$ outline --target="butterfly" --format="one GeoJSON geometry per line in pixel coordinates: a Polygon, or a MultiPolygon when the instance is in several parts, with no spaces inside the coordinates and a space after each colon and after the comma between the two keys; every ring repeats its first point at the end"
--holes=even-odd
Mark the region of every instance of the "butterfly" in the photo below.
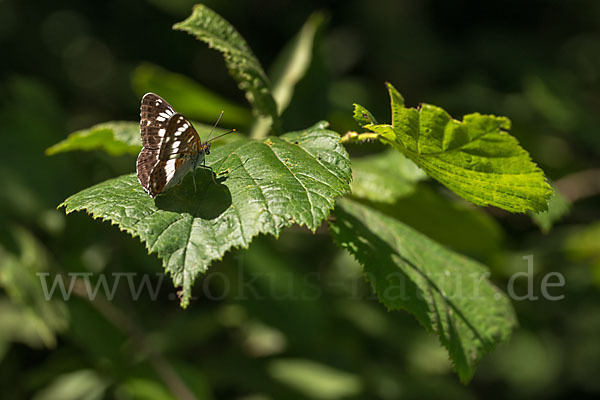
{"type": "MultiPolygon", "coordinates": [[[[140,130],[143,147],[138,156],[136,166],[138,180],[146,192],[153,198],[180,183],[186,174],[190,171],[195,171],[197,166],[211,170],[213,169],[205,165],[205,156],[210,154],[211,142],[219,137],[235,131],[233,130],[202,143],[196,130],[185,116],[175,111],[164,99],[153,93],[147,93],[142,97],[140,111],[140,130]]],[[[213,129],[214,130],[224,113],[222,111],[213,129]]]]}

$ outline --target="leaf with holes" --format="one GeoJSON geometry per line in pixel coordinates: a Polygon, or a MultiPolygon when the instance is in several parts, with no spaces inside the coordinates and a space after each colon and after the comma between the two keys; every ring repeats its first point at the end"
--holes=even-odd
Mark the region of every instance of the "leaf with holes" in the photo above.
{"type": "Polygon", "coordinates": [[[62,203],[67,213],[84,210],[94,217],[109,221],[142,240],[150,252],[158,254],[176,286],[182,286],[182,307],[188,306],[192,285],[199,273],[205,272],[210,263],[221,258],[231,248],[248,246],[254,236],[263,233],[278,235],[281,229],[294,223],[305,226],[314,231],[335,205],[335,199],[348,191],[351,177],[348,155],[340,143],[338,134],[325,129],[325,122],[303,131],[288,133],[279,137],[269,137],[262,141],[240,140],[215,148],[206,162],[218,172],[227,171],[226,177],[218,177],[215,183],[207,171],[197,171],[197,192],[193,186],[190,173],[181,184],[153,200],[145,193],[134,174],[118,177],[86,189],[68,198],[62,203]]]}
{"type": "Polygon", "coordinates": [[[265,116],[270,116],[275,123],[278,119],[277,108],[271,92],[269,80],[261,65],[246,42],[230,23],[212,10],[200,3],[194,7],[192,15],[185,20],[174,25],[173,29],[185,31],[206,43],[211,47],[223,53],[227,67],[230,73],[238,83],[240,89],[244,90],[249,101],[258,113],[265,116]]]}
{"type": "Polygon", "coordinates": [[[330,227],[336,243],[350,252],[364,267],[365,273],[380,301],[390,310],[406,310],[413,314],[426,330],[435,333],[446,348],[461,380],[465,383],[471,379],[476,365],[484,354],[492,350],[497,343],[507,341],[516,324],[514,312],[508,298],[487,280],[489,273],[483,265],[449,250],[397,220],[368,207],[344,198],[336,208],[330,227]]]}
{"type": "Polygon", "coordinates": [[[418,108],[405,108],[403,96],[389,83],[388,86],[392,112],[392,124],[376,124],[368,111],[359,105],[355,105],[355,118],[364,128],[376,133],[381,141],[394,147],[414,162],[431,176],[460,196],[474,204],[483,206],[492,205],[512,212],[541,211],[547,210],[547,202],[553,191],[545,179],[543,171],[532,162],[529,155],[507,131],[510,127],[510,122],[507,118],[475,113],[464,116],[462,121],[453,120],[443,109],[432,105],[423,104],[418,108]]]}

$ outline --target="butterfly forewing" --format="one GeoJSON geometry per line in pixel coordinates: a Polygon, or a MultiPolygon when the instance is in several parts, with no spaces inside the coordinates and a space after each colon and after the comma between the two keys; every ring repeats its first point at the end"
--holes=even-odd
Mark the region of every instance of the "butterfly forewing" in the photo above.
{"type": "Polygon", "coordinates": [[[159,160],[166,160],[176,158],[189,158],[197,156],[200,146],[200,140],[196,131],[190,122],[181,114],[176,113],[170,119],[163,139],[160,144],[159,160]]]}
{"type": "Polygon", "coordinates": [[[158,150],[160,145],[161,140],[165,135],[170,118],[176,113],[172,107],[163,99],[159,96],[153,93],[148,93],[142,98],[140,110],[140,128],[142,144],[145,148],[158,150]]]}

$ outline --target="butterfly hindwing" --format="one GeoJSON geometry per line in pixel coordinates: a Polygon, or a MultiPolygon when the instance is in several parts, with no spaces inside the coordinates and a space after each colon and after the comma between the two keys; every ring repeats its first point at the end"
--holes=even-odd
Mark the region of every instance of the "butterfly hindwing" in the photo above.
{"type": "Polygon", "coordinates": [[[157,164],[159,160],[159,150],[155,150],[147,148],[142,148],[142,149],[138,156],[136,166],[138,180],[144,189],[149,193],[149,187],[150,177],[153,169],[157,164]]]}
{"type": "Polygon", "coordinates": [[[142,141],[142,145],[146,148],[158,150],[162,139],[166,133],[167,128],[170,118],[176,113],[172,107],[163,99],[159,96],[153,93],[148,93],[142,97],[140,112],[140,130],[142,141]]]}

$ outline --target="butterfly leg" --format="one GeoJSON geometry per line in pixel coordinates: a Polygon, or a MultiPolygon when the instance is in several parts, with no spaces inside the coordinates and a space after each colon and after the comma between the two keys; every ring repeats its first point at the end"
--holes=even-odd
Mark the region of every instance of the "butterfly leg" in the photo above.
{"type": "Polygon", "coordinates": [[[210,172],[211,179],[212,179],[214,184],[217,185],[217,183],[214,177],[215,175],[214,171],[212,167],[206,165],[206,161],[204,158],[201,165],[199,166],[204,169],[209,170],[210,172]]]}

